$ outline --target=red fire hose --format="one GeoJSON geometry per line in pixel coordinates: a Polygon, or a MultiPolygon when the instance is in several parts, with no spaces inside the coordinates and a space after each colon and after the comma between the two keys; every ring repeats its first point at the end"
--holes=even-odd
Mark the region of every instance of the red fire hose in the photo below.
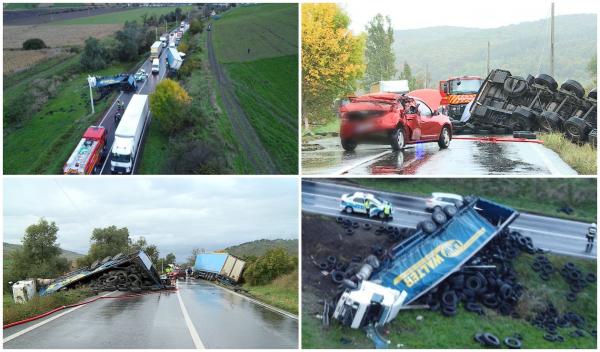
{"type": "MultiPolygon", "coordinates": [[[[151,291],[153,292],[136,293],[118,296],[109,296],[97,297],[91,300],[83,302],[62,306],[36,316],[18,321],[3,325],[3,329],[9,328],[15,326],[34,321],[47,316],[64,309],[83,305],[91,303],[96,301],[100,299],[122,299],[138,297],[149,294],[159,293],[163,291],[151,291]]],[[[172,289],[165,289],[172,291],[178,290],[174,288],[172,289]]]]}
{"type": "Polygon", "coordinates": [[[506,142],[519,142],[532,143],[543,144],[543,141],[538,139],[517,138],[507,137],[468,137],[456,136],[452,139],[459,140],[467,140],[485,142],[491,143],[506,142]]]}

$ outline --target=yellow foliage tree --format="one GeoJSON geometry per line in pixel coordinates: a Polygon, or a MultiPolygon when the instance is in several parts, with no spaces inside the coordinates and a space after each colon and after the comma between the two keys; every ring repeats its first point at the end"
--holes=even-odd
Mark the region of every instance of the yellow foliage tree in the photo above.
{"type": "Polygon", "coordinates": [[[183,127],[187,121],[191,120],[189,109],[190,104],[192,99],[185,90],[177,82],[170,79],[165,79],[158,84],[154,93],[150,94],[150,107],[153,118],[159,122],[162,129],[168,133],[174,133],[183,127]]]}
{"type": "Polygon", "coordinates": [[[303,84],[302,88],[303,98],[302,104],[305,126],[323,118],[322,114],[327,115],[326,111],[331,109],[334,99],[352,93],[356,88],[357,80],[363,76],[365,68],[364,59],[365,35],[355,36],[348,28],[350,20],[346,14],[337,4],[325,3],[316,3],[312,4],[304,3],[302,7],[302,70],[303,84]]]}

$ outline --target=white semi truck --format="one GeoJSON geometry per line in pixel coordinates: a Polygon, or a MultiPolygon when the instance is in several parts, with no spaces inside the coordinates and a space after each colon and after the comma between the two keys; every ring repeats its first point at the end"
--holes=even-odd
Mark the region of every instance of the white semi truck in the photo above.
{"type": "Polygon", "coordinates": [[[161,44],[162,42],[162,47],[167,47],[168,43],[168,38],[165,36],[161,36],[160,39],[161,44]]]}
{"type": "Polygon", "coordinates": [[[111,172],[114,174],[128,174],[132,173],[137,158],[140,145],[145,124],[149,114],[149,102],[148,95],[135,94],[131,99],[115,132],[115,137],[113,146],[111,152],[111,172]]]}
{"type": "Polygon", "coordinates": [[[163,46],[161,41],[155,41],[151,47],[150,57],[151,59],[155,59],[159,58],[161,53],[162,49],[163,46]]]}

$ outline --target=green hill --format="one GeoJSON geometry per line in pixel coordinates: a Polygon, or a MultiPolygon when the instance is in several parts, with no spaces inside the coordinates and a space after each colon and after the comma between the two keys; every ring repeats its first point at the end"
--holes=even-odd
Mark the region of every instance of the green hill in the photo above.
{"type": "MultiPolygon", "coordinates": [[[[405,61],[410,65],[414,74],[424,77],[426,64],[429,71],[429,86],[436,86],[440,79],[458,75],[486,75],[487,41],[491,46],[491,68],[505,68],[518,75],[535,74],[542,72],[549,73],[550,19],[536,21],[489,29],[479,29],[459,27],[434,27],[412,30],[395,30],[394,50],[396,55],[396,64],[400,72],[405,61]]],[[[555,77],[559,82],[568,79],[576,79],[589,88],[592,84],[592,77],[587,71],[588,62],[596,52],[597,37],[596,32],[597,15],[592,14],[556,16],[555,20],[555,77]]]]}
{"type": "Polygon", "coordinates": [[[298,239],[278,239],[272,240],[263,239],[244,243],[226,248],[225,251],[239,257],[252,256],[262,256],[267,250],[278,247],[284,248],[289,254],[298,255],[298,239]]]}
{"type": "MultiPolygon", "coordinates": [[[[22,247],[22,245],[18,244],[14,244],[3,242],[3,248],[4,258],[7,260],[6,255],[22,247]]],[[[62,256],[66,258],[67,260],[72,261],[78,258],[83,256],[83,254],[78,253],[62,249],[62,256]]]]}

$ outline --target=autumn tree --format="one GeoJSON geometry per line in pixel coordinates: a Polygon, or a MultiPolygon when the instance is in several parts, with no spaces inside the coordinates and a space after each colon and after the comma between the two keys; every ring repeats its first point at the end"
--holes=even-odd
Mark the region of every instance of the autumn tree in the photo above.
{"type": "Polygon", "coordinates": [[[363,86],[367,88],[374,82],[393,79],[396,73],[395,62],[395,55],[392,47],[394,40],[394,35],[390,17],[378,14],[367,24],[366,29],[367,35],[365,53],[366,69],[363,81],[363,86]]]}
{"type": "Polygon", "coordinates": [[[190,97],[183,87],[173,80],[169,79],[165,79],[158,84],[154,93],[150,94],[150,106],[153,116],[159,123],[161,129],[168,134],[172,134],[180,130],[191,118],[189,112],[189,108],[191,101],[190,97]]]}
{"type": "Polygon", "coordinates": [[[302,112],[306,127],[320,119],[330,111],[333,102],[337,98],[355,91],[357,79],[363,76],[364,68],[364,36],[356,36],[348,28],[350,20],[346,13],[336,4],[326,3],[307,4],[302,5],[302,91],[303,95],[302,112]]]}

